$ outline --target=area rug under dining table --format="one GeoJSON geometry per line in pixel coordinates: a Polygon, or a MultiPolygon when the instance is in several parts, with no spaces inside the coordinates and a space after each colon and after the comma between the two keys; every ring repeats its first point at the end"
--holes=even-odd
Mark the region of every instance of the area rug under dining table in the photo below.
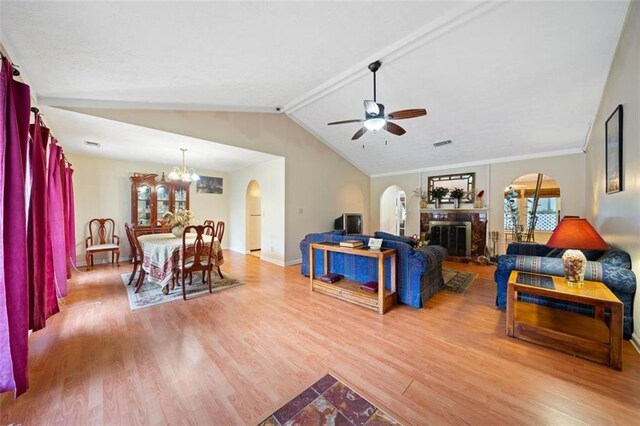
{"type": "MultiPolygon", "coordinates": [[[[137,280],[138,274],[134,278],[132,285],[128,285],[130,273],[121,274],[122,281],[126,288],[130,305],[132,311],[143,308],[170,302],[177,300],[182,300],[182,289],[176,285],[175,289],[171,289],[167,295],[163,294],[162,287],[155,283],[149,281],[146,277],[144,282],[138,293],[135,293],[135,285],[137,280]]],[[[187,299],[209,294],[208,284],[203,282],[202,277],[202,273],[197,272],[193,274],[193,282],[189,286],[189,278],[185,279],[187,299]]],[[[245,284],[225,274],[224,278],[220,278],[216,271],[211,273],[212,285],[212,292],[215,292],[245,284]]]]}

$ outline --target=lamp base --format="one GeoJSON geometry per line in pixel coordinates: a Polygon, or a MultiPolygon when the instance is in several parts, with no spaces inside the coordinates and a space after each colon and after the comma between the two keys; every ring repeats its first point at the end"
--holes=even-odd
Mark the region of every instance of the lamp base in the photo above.
{"type": "Polygon", "coordinates": [[[562,257],[565,278],[568,285],[574,287],[582,287],[584,283],[584,278],[587,260],[583,253],[579,250],[566,250],[562,257]]]}

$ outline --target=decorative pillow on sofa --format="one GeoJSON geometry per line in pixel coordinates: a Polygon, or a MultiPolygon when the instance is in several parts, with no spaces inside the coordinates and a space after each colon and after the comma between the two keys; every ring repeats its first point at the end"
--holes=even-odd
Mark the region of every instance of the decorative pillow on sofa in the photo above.
{"type": "Polygon", "coordinates": [[[322,233],[326,234],[343,235],[347,234],[346,233],[346,230],[342,229],[344,230],[336,230],[324,232],[322,233]]]}
{"type": "Polygon", "coordinates": [[[410,237],[398,236],[384,232],[378,231],[374,234],[375,238],[379,238],[392,241],[397,241],[402,242],[408,244],[412,247],[416,247],[417,246],[419,242],[410,237]]]}
{"type": "Polygon", "coordinates": [[[603,255],[604,251],[594,250],[581,250],[585,256],[588,261],[596,261],[603,255]]]}

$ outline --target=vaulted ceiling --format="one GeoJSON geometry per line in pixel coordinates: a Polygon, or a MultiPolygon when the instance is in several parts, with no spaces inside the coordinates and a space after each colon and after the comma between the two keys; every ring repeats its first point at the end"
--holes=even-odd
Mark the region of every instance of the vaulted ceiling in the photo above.
{"type": "MultiPolygon", "coordinates": [[[[503,158],[580,151],[596,112],[629,2],[403,2],[399,1],[341,2],[56,2],[4,1],[0,3],[0,40],[36,94],[39,104],[61,107],[147,108],[258,111],[271,112],[282,111],[367,174],[376,175],[488,161],[503,158]],[[389,111],[418,107],[427,109],[428,116],[396,122],[408,131],[400,137],[382,131],[366,134],[355,142],[350,140],[360,124],[328,126],[326,122],[363,117],[362,100],[372,98],[372,79],[367,64],[378,59],[383,63],[377,75],[377,99],[389,111]],[[432,143],[450,139],[453,143],[436,149],[432,143]]],[[[51,112],[50,123],[55,130],[56,120],[70,138],[92,139],[89,126],[74,126],[73,115],[51,112]]],[[[109,122],[104,120],[101,137],[108,139],[109,122]]]]}

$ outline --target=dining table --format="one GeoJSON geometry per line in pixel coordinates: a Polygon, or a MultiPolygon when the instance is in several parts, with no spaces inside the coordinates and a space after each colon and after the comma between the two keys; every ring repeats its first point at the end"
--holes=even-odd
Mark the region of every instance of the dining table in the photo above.
{"type": "MultiPolygon", "coordinates": [[[[159,285],[163,288],[163,293],[167,294],[169,290],[169,285],[172,281],[173,273],[175,269],[182,261],[184,255],[182,247],[183,245],[182,237],[177,237],[172,233],[159,233],[139,236],[138,239],[143,251],[143,258],[142,267],[146,273],[149,281],[159,285]]],[[[220,243],[216,237],[204,235],[203,240],[208,243],[214,237],[212,249],[213,249],[212,258],[214,270],[218,267],[223,264],[224,260],[222,249],[220,243]]],[[[187,233],[185,239],[187,251],[186,255],[189,257],[194,254],[188,251],[193,249],[197,234],[187,233]]]]}

